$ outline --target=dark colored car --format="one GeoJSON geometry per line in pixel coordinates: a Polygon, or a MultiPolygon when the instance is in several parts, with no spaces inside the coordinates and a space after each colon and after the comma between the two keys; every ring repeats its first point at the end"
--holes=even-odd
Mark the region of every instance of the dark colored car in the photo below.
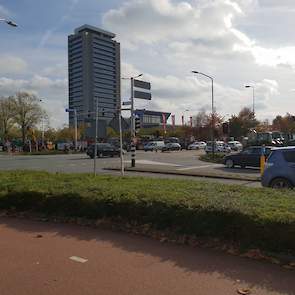
{"type": "MultiPolygon", "coordinates": [[[[108,143],[98,143],[97,146],[97,157],[101,158],[107,156],[112,157],[116,156],[120,156],[120,149],[115,147],[112,145],[108,143]]],[[[87,150],[87,154],[90,158],[94,158],[95,146],[94,144],[93,144],[89,146],[87,150]]]]}
{"type": "Polygon", "coordinates": [[[272,147],[254,146],[253,147],[249,147],[238,153],[228,155],[224,157],[224,163],[227,168],[234,168],[234,166],[239,166],[243,168],[247,166],[254,167],[260,167],[260,158],[263,153],[267,158],[271,152],[272,147]]]}
{"type": "Polygon", "coordinates": [[[282,189],[293,188],[295,185],[295,147],[288,147],[284,148],[277,148],[273,149],[265,165],[265,169],[261,180],[262,186],[267,187],[282,189]]]}
{"type": "Polygon", "coordinates": [[[162,148],[162,152],[167,151],[180,151],[182,148],[180,144],[179,143],[175,143],[169,142],[171,143],[166,143],[164,147],[162,148]]]}

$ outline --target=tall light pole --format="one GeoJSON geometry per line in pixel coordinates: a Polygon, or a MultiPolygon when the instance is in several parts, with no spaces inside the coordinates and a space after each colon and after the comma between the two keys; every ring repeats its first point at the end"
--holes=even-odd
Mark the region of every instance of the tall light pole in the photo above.
{"type": "Polygon", "coordinates": [[[98,123],[98,97],[95,97],[95,133],[94,150],[94,167],[93,165],[94,172],[94,176],[96,176],[96,166],[97,150],[97,146],[98,130],[98,125],[97,127],[98,123]]]}
{"type": "Polygon", "coordinates": [[[134,79],[141,77],[144,74],[139,74],[139,75],[127,78],[121,78],[125,80],[128,79],[130,79],[131,85],[131,124],[131,167],[135,167],[136,148],[135,143],[135,125],[134,106],[134,79]]]}
{"type": "Polygon", "coordinates": [[[64,111],[69,112],[73,112],[74,114],[74,120],[75,136],[75,151],[77,151],[77,132],[78,134],[77,130],[78,126],[77,128],[77,110],[73,108],[74,109],[67,109],[64,111]]]}
{"type": "MultiPolygon", "coordinates": [[[[41,146],[42,144],[42,149],[44,149],[44,136],[45,138],[44,133],[45,133],[44,126],[44,115],[42,112],[42,141],[41,146]]],[[[44,99],[39,99],[40,102],[44,102],[44,99]]]]}
{"type": "Polygon", "coordinates": [[[0,22],[4,22],[9,25],[13,27],[17,27],[18,25],[14,22],[10,20],[4,18],[0,18],[0,22]]]}
{"type": "Polygon", "coordinates": [[[252,88],[253,92],[253,113],[255,116],[255,87],[251,85],[245,85],[245,88],[252,88]]]}
{"type": "Polygon", "coordinates": [[[206,77],[210,79],[211,81],[211,117],[211,132],[212,150],[213,156],[214,158],[215,151],[214,134],[214,129],[215,125],[214,120],[214,81],[213,77],[210,76],[201,72],[197,71],[192,71],[192,73],[201,75],[206,77]]]}

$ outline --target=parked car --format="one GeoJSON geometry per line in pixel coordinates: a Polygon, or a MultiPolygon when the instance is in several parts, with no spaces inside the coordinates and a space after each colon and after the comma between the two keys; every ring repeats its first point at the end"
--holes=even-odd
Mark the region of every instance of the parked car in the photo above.
{"type": "Polygon", "coordinates": [[[243,145],[238,141],[229,141],[228,144],[230,147],[232,151],[239,151],[243,150],[243,145]]]}
{"type": "Polygon", "coordinates": [[[266,163],[263,175],[261,180],[262,186],[267,187],[282,189],[293,188],[295,185],[295,147],[287,147],[283,148],[274,148],[268,158],[266,163]]]}
{"type": "Polygon", "coordinates": [[[182,149],[180,144],[178,143],[173,142],[175,143],[173,143],[172,142],[165,144],[166,145],[162,148],[162,152],[165,151],[180,151],[182,149]]]}
{"type": "Polygon", "coordinates": [[[155,151],[162,150],[165,146],[165,145],[164,141],[154,141],[150,142],[145,145],[144,146],[144,150],[145,152],[150,151],[155,151]]]}
{"type": "MultiPolygon", "coordinates": [[[[214,152],[219,153],[229,153],[231,152],[231,148],[225,143],[222,141],[216,141],[214,144],[214,152]]],[[[207,142],[205,150],[206,153],[212,153],[212,146],[213,146],[211,141],[207,142]]]]}
{"type": "MultiPolygon", "coordinates": [[[[120,149],[115,147],[112,145],[108,143],[97,143],[97,157],[101,158],[107,156],[113,157],[116,156],[120,156],[120,149]]],[[[95,145],[93,144],[89,146],[86,153],[90,158],[94,158],[95,150],[95,145]]]]}
{"type": "Polygon", "coordinates": [[[263,153],[267,158],[271,152],[272,147],[254,146],[253,147],[249,147],[238,153],[228,155],[224,157],[224,163],[227,168],[234,168],[236,165],[241,167],[244,168],[247,166],[256,167],[260,167],[260,158],[263,153]]]}
{"type": "Polygon", "coordinates": [[[206,147],[206,143],[202,141],[199,142],[197,141],[192,143],[188,146],[188,150],[192,150],[205,149],[206,147]]]}

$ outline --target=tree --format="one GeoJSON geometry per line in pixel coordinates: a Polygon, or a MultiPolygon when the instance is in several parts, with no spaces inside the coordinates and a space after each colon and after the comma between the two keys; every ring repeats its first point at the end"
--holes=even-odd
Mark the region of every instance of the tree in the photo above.
{"type": "Polygon", "coordinates": [[[251,109],[246,107],[245,107],[239,112],[238,116],[234,115],[229,119],[229,126],[230,136],[237,138],[239,138],[243,136],[247,136],[250,130],[255,128],[259,125],[260,121],[256,120],[255,115],[251,109]]]}
{"type": "Polygon", "coordinates": [[[44,111],[42,109],[40,105],[40,100],[35,95],[24,92],[19,92],[11,99],[12,105],[14,112],[14,120],[17,125],[21,128],[22,138],[22,142],[24,146],[26,140],[28,129],[36,126],[41,120],[44,115],[44,111]]]}
{"type": "Polygon", "coordinates": [[[294,133],[295,131],[295,117],[293,116],[289,113],[288,113],[283,117],[279,115],[273,120],[273,129],[279,131],[286,133],[294,133]]]}
{"type": "Polygon", "coordinates": [[[14,110],[12,106],[12,101],[11,97],[6,97],[8,98],[0,98],[0,135],[2,135],[5,140],[9,137],[9,132],[13,125],[14,110]]]}

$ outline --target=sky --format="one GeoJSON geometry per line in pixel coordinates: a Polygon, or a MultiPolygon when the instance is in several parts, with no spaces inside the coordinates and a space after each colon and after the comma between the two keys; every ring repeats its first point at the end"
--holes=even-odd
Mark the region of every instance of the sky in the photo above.
{"type": "MultiPolygon", "coordinates": [[[[61,127],[68,123],[65,109],[68,105],[67,66],[67,36],[73,32],[75,28],[85,24],[93,25],[117,34],[116,38],[121,44],[121,57],[122,77],[143,73],[143,79],[152,83],[152,102],[136,100],[136,107],[169,112],[176,115],[176,122],[180,124],[183,113],[187,118],[203,110],[210,112],[211,104],[211,81],[202,76],[191,74],[192,69],[214,77],[214,100],[216,111],[227,118],[245,106],[252,108],[252,91],[244,85],[251,85],[255,87],[255,110],[257,118],[261,120],[272,120],[277,114],[294,113],[295,79],[295,41],[293,29],[295,25],[295,0],[289,0],[103,0],[0,0],[0,16],[18,22],[17,29],[0,22],[0,96],[12,95],[18,91],[29,91],[39,96],[50,117],[50,126],[56,128],[61,127]]],[[[127,81],[122,80],[123,100],[129,97],[127,81]]]]}

